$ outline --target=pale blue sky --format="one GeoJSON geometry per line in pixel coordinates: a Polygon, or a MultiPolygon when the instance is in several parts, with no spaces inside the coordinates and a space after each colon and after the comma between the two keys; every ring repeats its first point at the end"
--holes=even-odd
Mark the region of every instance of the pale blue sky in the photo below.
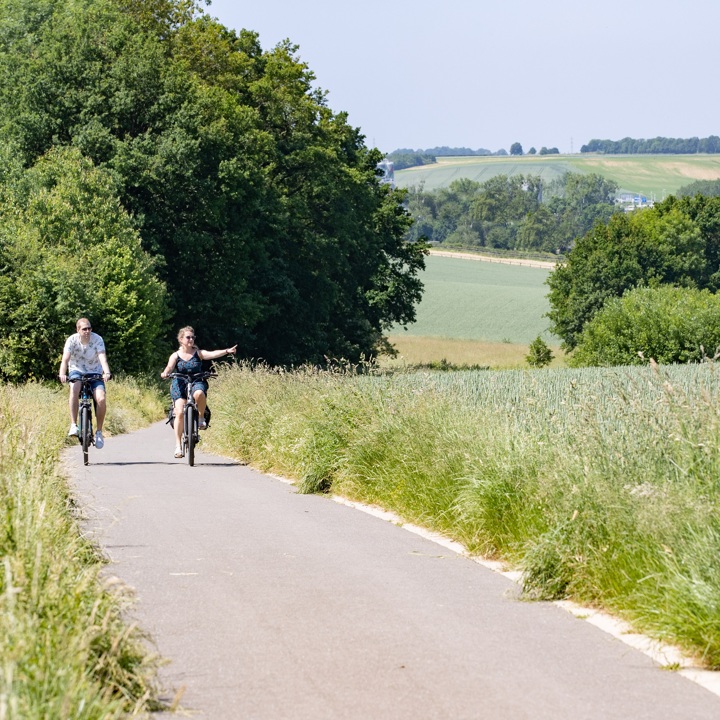
{"type": "Polygon", "coordinates": [[[287,38],[299,46],[298,55],[316,75],[316,85],[329,92],[328,105],[334,112],[348,111],[350,123],[362,130],[368,144],[389,152],[399,147],[424,148],[442,145],[507,150],[517,140],[525,149],[557,146],[561,152],[579,151],[592,138],[607,139],[720,135],[720,96],[715,75],[720,64],[720,0],[648,0],[591,2],[576,0],[362,0],[350,4],[337,0],[213,0],[208,12],[230,28],[256,30],[266,50],[287,38]]]}

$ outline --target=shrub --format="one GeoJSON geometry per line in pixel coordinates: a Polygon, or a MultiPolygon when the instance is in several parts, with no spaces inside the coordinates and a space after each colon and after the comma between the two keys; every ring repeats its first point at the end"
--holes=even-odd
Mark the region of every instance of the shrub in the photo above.
{"type": "Polygon", "coordinates": [[[30,377],[41,378],[57,373],[65,337],[75,331],[75,322],[80,315],[89,317],[106,342],[112,370],[145,371],[157,359],[156,339],[161,333],[167,315],[165,286],[156,278],[153,260],[142,248],[131,218],[119,203],[110,173],[96,168],[76,150],[53,150],[14,182],[0,199],[0,261],[4,270],[0,282],[0,376],[15,381],[30,377]]]}
{"type": "Polygon", "coordinates": [[[623,297],[613,299],[585,326],[576,350],[568,359],[568,364],[573,367],[590,366],[641,365],[651,358],[661,364],[700,362],[706,353],[713,354],[720,345],[720,298],[706,290],[661,286],[654,288],[637,288],[626,293],[623,297]]]}
{"type": "Polygon", "coordinates": [[[549,347],[539,335],[529,346],[529,352],[525,359],[531,367],[538,368],[544,367],[550,364],[554,357],[552,352],[549,347]]]}

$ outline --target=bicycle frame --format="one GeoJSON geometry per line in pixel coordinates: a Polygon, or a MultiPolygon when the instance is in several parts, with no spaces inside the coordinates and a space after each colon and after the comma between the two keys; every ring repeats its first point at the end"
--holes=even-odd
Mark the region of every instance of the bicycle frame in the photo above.
{"type": "Polygon", "coordinates": [[[79,397],[78,420],[78,438],[82,448],[84,465],[89,465],[89,446],[95,444],[93,430],[92,417],[93,407],[96,408],[94,395],[91,386],[93,381],[102,379],[103,375],[95,373],[84,374],[79,378],[69,380],[70,383],[81,382],[81,388],[79,397]]]}

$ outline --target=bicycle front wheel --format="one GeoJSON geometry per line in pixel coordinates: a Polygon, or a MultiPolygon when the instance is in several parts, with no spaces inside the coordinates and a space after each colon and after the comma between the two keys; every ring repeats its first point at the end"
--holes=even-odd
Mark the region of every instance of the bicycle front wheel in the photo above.
{"type": "Polygon", "coordinates": [[[186,453],[189,466],[194,466],[194,454],[197,435],[197,409],[192,405],[188,404],[185,409],[184,428],[184,432],[186,436],[186,453]]]}
{"type": "Polygon", "coordinates": [[[84,465],[88,465],[89,461],[88,451],[92,441],[92,424],[91,411],[89,406],[83,405],[80,409],[79,421],[80,439],[82,445],[84,465]]]}

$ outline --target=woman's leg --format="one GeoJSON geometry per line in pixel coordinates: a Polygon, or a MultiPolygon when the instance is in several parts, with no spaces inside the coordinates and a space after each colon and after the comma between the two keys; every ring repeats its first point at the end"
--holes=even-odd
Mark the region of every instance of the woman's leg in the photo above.
{"type": "Polygon", "coordinates": [[[197,405],[199,419],[201,426],[204,422],[204,416],[206,405],[206,395],[202,389],[196,389],[193,394],[197,405]]]}
{"type": "Polygon", "coordinates": [[[182,436],[184,424],[184,409],[186,402],[185,398],[180,398],[174,402],[174,412],[175,416],[174,421],[174,429],[176,440],[176,447],[181,447],[182,443],[182,436]]]}

